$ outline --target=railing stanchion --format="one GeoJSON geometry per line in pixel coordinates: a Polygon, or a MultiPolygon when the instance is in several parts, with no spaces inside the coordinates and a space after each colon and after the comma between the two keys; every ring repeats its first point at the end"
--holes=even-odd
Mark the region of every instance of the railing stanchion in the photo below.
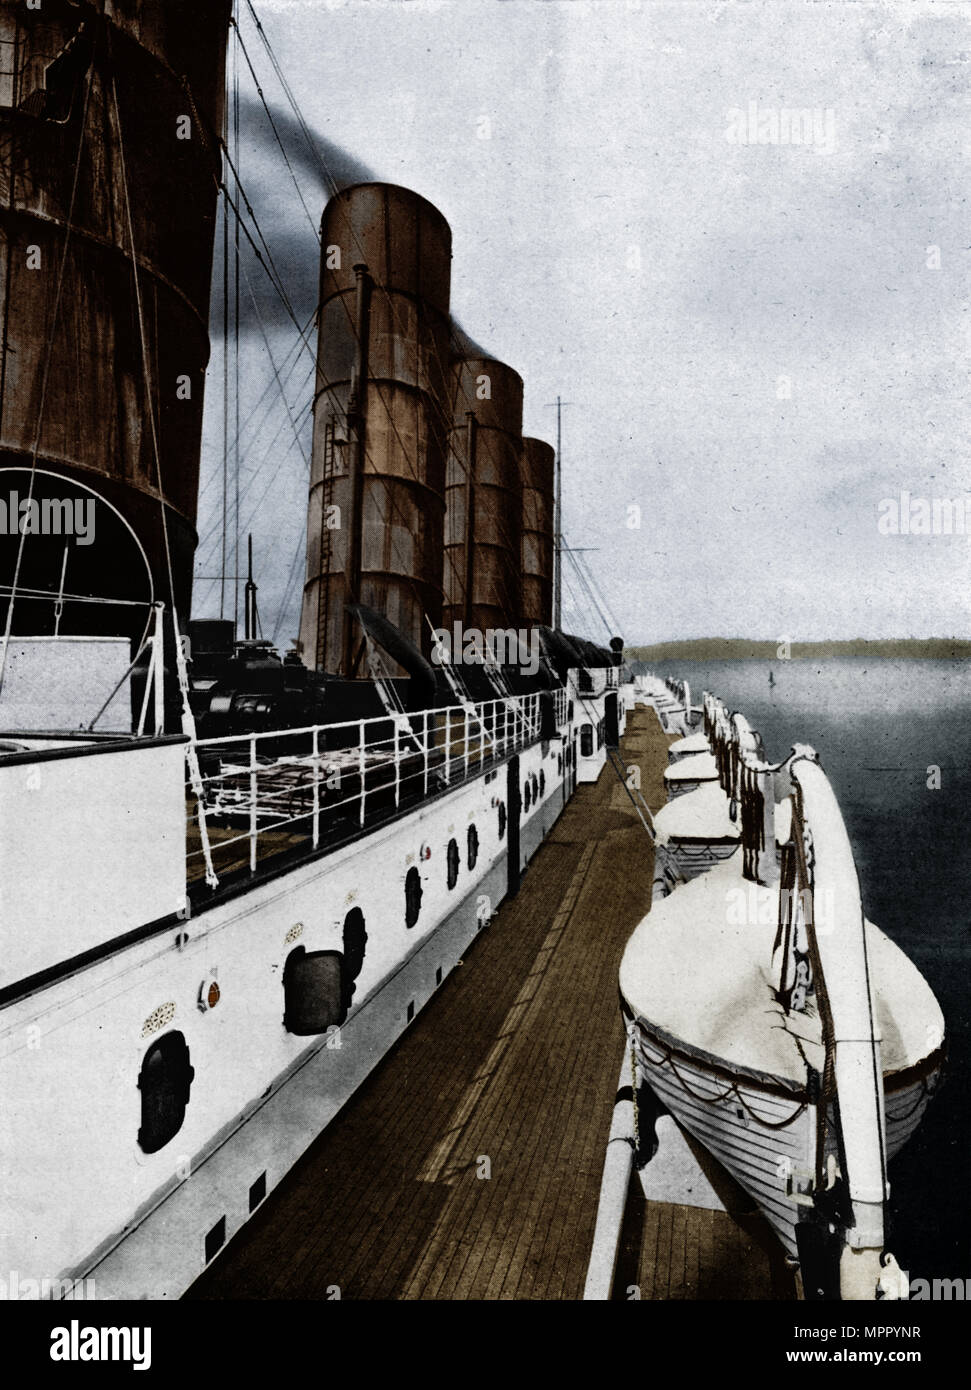
{"type": "Polygon", "coordinates": [[[451,731],[451,709],[446,709],[445,730],[445,778],[446,786],[450,784],[451,731]]]}
{"type": "Polygon", "coordinates": [[[468,778],[470,758],[469,745],[469,736],[470,730],[468,706],[464,708],[464,775],[466,779],[468,778]]]}
{"type": "Polygon", "coordinates": [[[359,728],[359,774],[361,786],[360,791],[360,810],[359,822],[362,828],[365,822],[365,797],[366,789],[365,785],[366,773],[365,732],[364,721],[360,721],[359,728]]]}
{"type": "Polygon", "coordinates": [[[319,814],[320,810],[319,789],[320,774],[319,757],[319,730],[315,725],[313,733],[312,755],[313,759],[313,809],[312,842],[315,849],[319,846],[319,814]]]}
{"type": "Polygon", "coordinates": [[[394,743],[393,750],[395,774],[395,806],[398,807],[400,803],[400,768],[399,745],[399,728],[397,719],[394,720],[394,743]]]}
{"type": "Polygon", "coordinates": [[[249,830],[250,846],[250,868],[251,872],[255,871],[257,860],[257,839],[258,831],[257,808],[257,770],[256,737],[252,736],[250,740],[250,826],[249,830]]]}
{"type": "Polygon", "coordinates": [[[427,796],[428,786],[429,756],[429,749],[428,710],[423,711],[423,782],[424,792],[427,796]]]}

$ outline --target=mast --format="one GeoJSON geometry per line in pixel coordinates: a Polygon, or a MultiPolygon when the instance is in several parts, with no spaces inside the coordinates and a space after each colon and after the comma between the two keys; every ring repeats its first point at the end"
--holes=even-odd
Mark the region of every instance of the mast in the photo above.
{"type": "Polygon", "coordinates": [[[256,603],[257,587],[253,578],[253,541],[251,533],[248,537],[248,576],[245,588],[244,619],[244,635],[246,641],[254,641],[257,636],[257,607],[256,603]]]}

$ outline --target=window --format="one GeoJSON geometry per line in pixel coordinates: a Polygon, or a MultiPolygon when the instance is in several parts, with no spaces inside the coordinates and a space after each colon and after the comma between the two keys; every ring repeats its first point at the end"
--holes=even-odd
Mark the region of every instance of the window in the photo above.
{"type": "Polygon", "coordinates": [[[524,809],[527,813],[530,809],[532,793],[531,783],[530,779],[526,779],[525,784],[523,802],[524,800],[524,809]]]}
{"type": "Polygon", "coordinates": [[[540,797],[545,796],[545,771],[541,769],[539,776],[539,791],[540,797]]]}
{"type": "Polygon", "coordinates": [[[422,886],[420,874],[417,867],[412,866],[407,873],[405,881],[406,910],[405,917],[406,927],[410,929],[417,923],[420,913],[422,897],[422,886]]]}
{"type": "Polygon", "coordinates": [[[506,828],[506,824],[507,816],[505,802],[498,802],[498,836],[501,841],[504,837],[506,828]]]}
{"type": "Polygon", "coordinates": [[[155,1153],[164,1147],[182,1128],[195,1071],[190,1064],[189,1050],[182,1032],[174,1031],[164,1035],[151,1045],[145,1055],[137,1084],[141,1094],[141,1126],[137,1136],[139,1145],[145,1153],[155,1153]]]}
{"type": "Polygon", "coordinates": [[[447,850],[447,885],[450,890],[454,888],[458,880],[460,856],[456,840],[452,838],[449,842],[447,850]]]}
{"type": "Polygon", "coordinates": [[[580,746],[580,753],[582,757],[589,757],[593,755],[593,727],[590,723],[586,723],[581,727],[580,746]]]}
{"type": "Polygon", "coordinates": [[[470,871],[474,869],[477,862],[479,847],[479,839],[477,829],[474,824],[470,824],[468,828],[467,837],[467,864],[470,871]]]}

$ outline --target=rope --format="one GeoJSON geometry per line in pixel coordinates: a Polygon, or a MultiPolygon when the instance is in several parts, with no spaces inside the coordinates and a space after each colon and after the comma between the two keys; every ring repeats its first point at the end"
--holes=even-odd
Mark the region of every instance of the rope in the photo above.
{"type": "Polygon", "coordinates": [[[891,1118],[896,1122],[904,1122],[917,1112],[925,1102],[925,1098],[934,1095],[938,1089],[936,1085],[932,1088],[929,1084],[927,1077],[921,1077],[921,1083],[920,1094],[912,1107],[903,1114],[894,1113],[891,1118]]]}
{"type": "Polygon", "coordinates": [[[717,1104],[722,1103],[734,1095],[745,1110],[756,1122],[769,1129],[776,1130],[787,1128],[797,1120],[807,1109],[808,1102],[801,1102],[792,1114],[777,1122],[770,1121],[752,1109],[740,1090],[738,1082],[732,1082],[720,1095],[710,1096],[693,1090],[678,1070],[673,1059],[673,1050],[665,1045],[659,1045],[665,1048],[665,1053],[660,1062],[655,1062],[653,1058],[648,1057],[648,1061],[660,1069],[667,1064],[684,1091],[693,1099],[704,1104],[717,1104]]]}
{"type": "Polygon", "coordinates": [[[627,1028],[630,1050],[630,1056],[633,1102],[633,1128],[634,1151],[639,1157],[641,1150],[639,1123],[639,1072],[637,1060],[635,1038],[636,1024],[632,1019],[627,1028]]]}

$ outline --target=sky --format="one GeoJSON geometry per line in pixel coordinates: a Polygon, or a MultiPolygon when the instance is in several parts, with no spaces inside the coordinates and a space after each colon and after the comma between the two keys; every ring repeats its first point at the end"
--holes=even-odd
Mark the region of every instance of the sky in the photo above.
{"type": "MultiPolygon", "coordinates": [[[[525,379],[524,433],[555,440],[555,397],[563,406],[563,531],[566,545],[581,548],[609,607],[609,624],[631,644],[714,635],[800,640],[969,635],[971,534],[906,534],[908,517],[922,502],[971,500],[968,427],[971,87],[971,5],[958,0],[854,4],[783,0],[253,0],[269,41],[328,167],[340,181],[374,177],[414,188],[441,209],[453,230],[452,312],[467,331],[525,379]]],[[[253,530],[263,625],[285,648],[297,629],[303,573],[311,361],[244,242],[242,291],[240,530],[253,530]],[[259,401],[277,371],[283,380],[301,445],[275,392],[259,401]]],[[[328,193],[241,0],[240,30],[297,176],[290,178],[240,52],[240,176],[301,325],[315,310],[318,268],[315,228],[328,193]]],[[[219,572],[223,422],[221,306],[214,294],[197,575],[219,572]]],[[[606,634],[567,564],[563,626],[600,640],[606,634]]],[[[218,614],[218,583],[196,583],[196,617],[218,614]]]]}

